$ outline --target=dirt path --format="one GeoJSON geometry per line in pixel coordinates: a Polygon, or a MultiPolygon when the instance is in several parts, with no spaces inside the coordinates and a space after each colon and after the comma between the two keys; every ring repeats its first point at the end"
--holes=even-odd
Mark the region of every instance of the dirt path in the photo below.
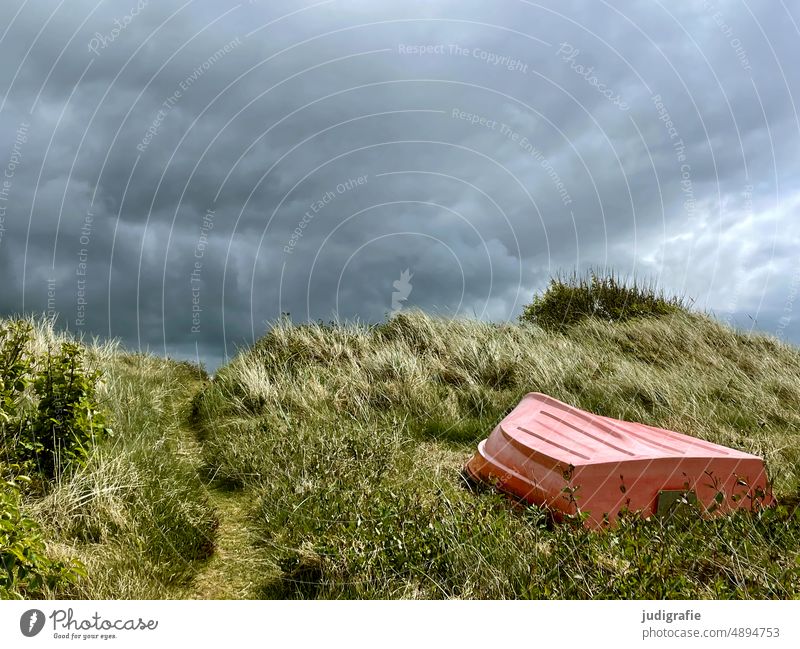
{"type": "Polygon", "coordinates": [[[253,510],[253,500],[247,492],[205,478],[201,444],[198,439],[197,432],[187,425],[184,452],[191,457],[202,480],[209,500],[219,520],[219,525],[216,532],[214,553],[208,561],[196,574],[184,597],[188,599],[257,599],[259,587],[273,568],[259,553],[255,544],[254,533],[247,521],[253,510]]]}
{"type": "Polygon", "coordinates": [[[192,588],[186,596],[193,599],[252,599],[258,597],[258,584],[263,581],[263,577],[270,568],[259,556],[254,547],[252,532],[246,522],[251,510],[251,503],[243,492],[212,484],[207,487],[209,498],[219,519],[214,553],[206,565],[194,578],[192,588]]]}

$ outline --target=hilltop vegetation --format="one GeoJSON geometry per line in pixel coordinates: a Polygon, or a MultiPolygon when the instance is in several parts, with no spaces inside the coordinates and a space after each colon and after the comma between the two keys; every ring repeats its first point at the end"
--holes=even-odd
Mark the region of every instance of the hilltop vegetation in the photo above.
{"type": "Polygon", "coordinates": [[[688,305],[685,300],[675,296],[667,296],[652,283],[642,283],[635,280],[627,282],[610,272],[601,276],[591,270],[586,277],[576,274],[551,279],[548,288],[541,294],[535,295],[531,303],[525,307],[519,320],[529,322],[551,331],[564,331],[570,326],[588,318],[594,318],[610,322],[621,322],[636,318],[662,317],[688,311],[688,305]]]}
{"type": "Polygon", "coordinates": [[[89,597],[239,596],[244,597],[333,597],[786,598],[800,595],[800,351],[773,339],[739,333],[645,287],[568,279],[558,280],[526,310],[519,324],[448,320],[408,311],[375,326],[276,323],[262,339],[220,370],[212,383],[191,366],[101,347],[88,351],[105,372],[97,385],[114,435],[98,441],[83,465],[44,494],[23,494],[23,512],[37,523],[53,560],[79,560],[87,573],[46,594],[89,597]],[[643,520],[631,515],[613,530],[595,534],[570,521],[555,525],[546,512],[465,482],[461,469],[477,445],[526,392],[538,391],[599,414],[666,427],[765,457],[779,507],[714,519],[643,520]],[[237,587],[208,595],[208,583],[228,578],[237,587]],[[221,491],[236,505],[220,512],[221,491]]]}

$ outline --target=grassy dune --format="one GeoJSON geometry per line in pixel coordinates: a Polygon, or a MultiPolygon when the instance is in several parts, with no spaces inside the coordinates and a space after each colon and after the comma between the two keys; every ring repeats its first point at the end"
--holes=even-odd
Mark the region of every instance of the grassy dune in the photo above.
{"type": "MultiPolygon", "coordinates": [[[[408,311],[376,326],[276,323],[263,338],[220,370],[212,382],[194,365],[125,352],[112,344],[87,346],[86,363],[104,372],[98,389],[114,434],[95,445],[86,464],[41,492],[23,493],[22,510],[39,528],[47,552],[53,559],[76,559],[85,567],[85,576],[41,588],[36,596],[97,598],[236,597],[325,598],[799,598],[800,592],[800,350],[767,337],[742,334],[643,288],[630,291],[604,279],[599,283],[557,282],[527,308],[519,325],[436,318],[408,311]],[[546,512],[465,482],[461,469],[479,441],[529,391],[538,391],[596,413],[669,428],[765,457],[779,507],[714,519],[654,520],[626,517],[615,530],[591,533],[574,521],[555,525],[546,512]]],[[[39,323],[32,344],[40,353],[60,341],[49,325],[39,323]]]]}
{"type": "Polygon", "coordinates": [[[405,313],[375,327],[277,324],[265,337],[222,369],[194,403],[206,462],[221,477],[257,498],[251,521],[275,569],[263,576],[262,597],[655,597],[797,597],[800,592],[800,515],[795,507],[800,486],[800,353],[767,337],[741,335],[711,319],[676,307],[662,315],[611,322],[589,317],[565,327],[541,328],[535,324],[505,325],[433,318],[420,313],[405,313]],[[503,496],[467,488],[460,471],[479,440],[529,391],[539,391],[593,412],[669,428],[765,456],[781,507],[758,514],[742,513],[727,518],[668,523],[630,518],[614,531],[599,534],[552,523],[539,508],[515,506],[503,496]]]}

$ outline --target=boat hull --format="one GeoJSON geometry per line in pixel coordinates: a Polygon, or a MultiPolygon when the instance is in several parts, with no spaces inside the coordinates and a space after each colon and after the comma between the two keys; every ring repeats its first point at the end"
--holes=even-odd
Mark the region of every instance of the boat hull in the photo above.
{"type": "Polygon", "coordinates": [[[679,503],[690,498],[696,500],[701,510],[710,514],[725,513],[741,508],[755,509],[773,503],[763,461],[756,456],[671,431],[591,414],[537,393],[530,393],[479,445],[476,453],[466,466],[467,472],[473,479],[488,483],[524,501],[548,507],[558,518],[584,512],[588,527],[613,526],[621,510],[636,511],[647,517],[665,509],[666,502],[679,503]]]}

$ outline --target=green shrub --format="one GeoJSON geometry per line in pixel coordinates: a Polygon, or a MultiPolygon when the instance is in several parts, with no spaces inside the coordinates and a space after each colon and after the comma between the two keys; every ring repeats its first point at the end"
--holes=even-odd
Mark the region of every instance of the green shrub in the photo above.
{"type": "Polygon", "coordinates": [[[30,337],[30,324],[20,321],[13,321],[0,324],[0,448],[6,455],[6,460],[10,461],[11,441],[18,436],[20,426],[21,398],[30,380],[32,365],[27,348],[30,337]]]}
{"type": "Polygon", "coordinates": [[[20,494],[16,483],[3,480],[0,484],[0,599],[43,598],[53,589],[66,583],[76,582],[78,578],[86,575],[80,563],[72,561],[66,563],[49,558],[37,524],[22,512],[20,494]]]}
{"type": "Polygon", "coordinates": [[[92,446],[107,433],[105,416],[98,403],[96,394],[100,371],[88,371],[84,365],[84,352],[81,346],[73,342],[62,342],[58,352],[48,349],[43,358],[37,358],[33,352],[32,327],[29,322],[17,320],[0,325],[0,442],[6,464],[6,474],[13,467],[13,474],[36,477],[40,487],[68,471],[85,464],[92,446]]]}
{"type": "Polygon", "coordinates": [[[22,393],[26,387],[31,370],[31,359],[27,348],[31,335],[31,325],[24,321],[10,321],[6,323],[0,323],[0,339],[2,343],[0,347],[0,392],[2,399],[0,406],[5,420],[16,412],[16,395],[22,393]]]}
{"type": "Polygon", "coordinates": [[[82,350],[76,343],[66,342],[61,344],[60,354],[48,353],[45,365],[34,380],[34,389],[39,399],[37,414],[25,443],[25,447],[32,455],[40,473],[49,478],[54,478],[70,468],[84,465],[90,450],[95,443],[109,432],[106,426],[105,416],[96,401],[96,385],[101,373],[97,371],[89,372],[84,369],[82,362],[82,350]]]}
{"type": "Polygon", "coordinates": [[[628,283],[611,274],[601,277],[591,271],[587,277],[576,275],[553,278],[544,294],[535,296],[532,302],[526,306],[520,317],[521,321],[535,324],[547,330],[560,330],[587,318],[592,317],[614,322],[623,321],[639,317],[651,317],[668,315],[688,308],[680,297],[666,297],[651,284],[642,284],[635,281],[628,283]]]}

